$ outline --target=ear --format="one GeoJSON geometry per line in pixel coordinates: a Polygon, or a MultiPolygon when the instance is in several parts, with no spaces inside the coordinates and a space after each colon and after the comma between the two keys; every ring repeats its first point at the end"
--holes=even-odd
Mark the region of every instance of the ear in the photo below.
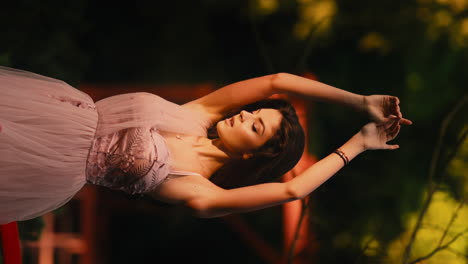
{"type": "Polygon", "coordinates": [[[253,158],[253,154],[251,153],[245,153],[242,155],[242,159],[246,160],[251,158],[252,156],[253,158]]]}

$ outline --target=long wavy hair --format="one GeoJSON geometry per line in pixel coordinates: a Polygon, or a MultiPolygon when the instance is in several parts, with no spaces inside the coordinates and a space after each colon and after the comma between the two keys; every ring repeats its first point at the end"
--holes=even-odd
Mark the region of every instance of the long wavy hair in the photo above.
{"type": "MultiPolygon", "coordinates": [[[[305,136],[294,108],[288,101],[281,99],[267,99],[244,106],[237,110],[226,115],[223,119],[233,116],[239,113],[243,110],[251,112],[262,108],[275,109],[281,113],[283,117],[278,130],[275,135],[262,146],[253,152],[253,156],[245,160],[241,158],[231,160],[215,172],[210,178],[212,182],[223,188],[229,189],[274,181],[293,168],[302,156],[304,150],[305,140],[305,136]]],[[[209,129],[209,138],[217,138],[216,126],[209,129]]]]}

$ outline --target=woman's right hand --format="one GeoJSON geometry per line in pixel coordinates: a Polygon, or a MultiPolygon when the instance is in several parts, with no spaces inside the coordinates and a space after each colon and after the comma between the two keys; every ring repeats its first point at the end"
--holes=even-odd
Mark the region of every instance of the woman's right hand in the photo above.
{"type": "Polygon", "coordinates": [[[400,124],[407,125],[413,124],[410,120],[403,118],[400,110],[398,97],[386,95],[371,95],[364,97],[364,105],[365,109],[371,120],[379,124],[385,123],[395,118],[401,118],[400,124]]]}
{"type": "Polygon", "coordinates": [[[386,122],[380,124],[373,122],[369,123],[362,127],[359,133],[361,136],[364,149],[367,150],[386,149],[391,150],[398,149],[400,145],[389,145],[386,143],[396,138],[400,130],[401,125],[404,121],[400,118],[392,118],[386,122]]]}

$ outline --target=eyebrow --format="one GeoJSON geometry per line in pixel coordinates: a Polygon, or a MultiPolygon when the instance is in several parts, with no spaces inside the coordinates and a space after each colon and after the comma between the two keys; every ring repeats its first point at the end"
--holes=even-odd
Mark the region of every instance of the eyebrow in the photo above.
{"type": "MultiPolygon", "coordinates": [[[[262,118],[260,116],[259,119],[263,129],[262,130],[262,134],[260,135],[264,135],[265,131],[265,125],[262,118]]],[[[260,110],[259,108],[258,113],[260,113],[261,109],[260,110]]]]}

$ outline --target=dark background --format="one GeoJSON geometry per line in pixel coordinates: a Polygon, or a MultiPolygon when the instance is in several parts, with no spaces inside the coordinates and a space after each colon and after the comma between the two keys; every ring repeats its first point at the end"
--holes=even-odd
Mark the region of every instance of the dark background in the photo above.
{"type": "MultiPolygon", "coordinates": [[[[451,199],[436,210],[449,216],[467,196],[467,163],[468,149],[466,138],[468,112],[466,102],[468,72],[468,3],[464,1],[426,1],[420,0],[346,1],[342,0],[300,1],[213,1],[61,1],[46,1],[11,1],[2,4],[0,15],[0,64],[27,70],[64,80],[76,87],[83,83],[104,84],[132,84],[215,83],[217,87],[236,81],[276,72],[313,73],[323,82],[350,91],[362,94],[391,94],[400,97],[402,113],[414,122],[413,126],[403,128],[396,142],[402,147],[396,151],[376,151],[365,153],[312,194],[310,226],[320,250],[309,259],[321,263],[395,263],[403,251],[394,247],[397,240],[406,245],[416,215],[423,211],[423,203],[431,185],[451,199]],[[459,107],[447,124],[446,134],[440,136],[442,123],[458,103],[459,107]]],[[[150,214],[138,210],[114,212],[109,223],[110,263],[142,263],[174,260],[213,263],[261,263],[260,259],[219,219],[202,220],[193,218],[177,208],[159,208],[158,213],[150,214]]],[[[319,158],[339,146],[366,123],[365,117],[342,107],[310,102],[310,151],[319,158]]],[[[281,212],[279,207],[243,215],[271,245],[281,252],[281,212]]],[[[446,254],[457,263],[465,263],[468,252],[468,237],[464,235],[457,240],[458,245],[446,254]]],[[[437,245],[438,239],[425,238],[423,233],[414,242],[423,241],[413,251],[414,258],[424,255],[437,245]]],[[[443,229],[448,222],[442,219],[439,228],[443,229]]],[[[429,260],[438,264],[437,254],[429,260]]]]}

